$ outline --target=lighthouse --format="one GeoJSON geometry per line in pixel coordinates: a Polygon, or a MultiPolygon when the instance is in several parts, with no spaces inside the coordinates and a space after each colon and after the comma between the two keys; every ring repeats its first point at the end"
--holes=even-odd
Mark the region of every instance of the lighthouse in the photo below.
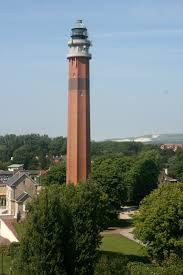
{"type": "Polygon", "coordinates": [[[68,98],[68,123],[67,146],[67,159],[66,180],[67,184],[72,183],[76,184],[79,182],[87,180],[89,175],[90,169],[90,86],[89,63],[91,56],[89,49],[91,45],[91,42],[88,38],[88,34],[87,29],[83,24],[82,20],[77,20],[74,26],[71,30],[71,35],[70,39],[68,43],[69,48],[69,52],[67,56],[69,69],[68,98]]]}

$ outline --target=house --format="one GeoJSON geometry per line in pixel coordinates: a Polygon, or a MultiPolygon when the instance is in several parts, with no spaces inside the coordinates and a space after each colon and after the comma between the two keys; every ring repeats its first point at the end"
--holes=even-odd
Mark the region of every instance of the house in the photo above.
{"type": "MultiPolygon", "coordinates": [[[[16,172],[8,171],[2,171],[1,169],[0,174],[0,214],[6,207],[6,183],[15,173],[16,172]]],[[[29,176],[29,177],[33,179],[34,181],[39,182],[39,178],[41,174],[42,171],[38,170],[21,170],[18,172],[25,173],[29,176]]]]}
{"type": "Polygon", "coordinates": [[[58,164],[62,161],[66,161],[66,155],[63,155],[59,156],[52,156],[52,163],[54,164],[58,164]]]}
{"type": "Polygon", "coordinates": [[[2,182],[0,182],[0,208],[3,209],[6,207],[6,184],[2,182]]]}
{"type": "Polygon", "coordinates": [[[160,173],[158,181],[161,186],[161,184],[172,183],[177,183],[178,181],[177,179],[173,178],[168,175],[168,169],[166,168],[162,171],[160,172],[162,173],[160,173]]]}
{"type": "Polygon", "coordinates": [[[23,171],[25,173],[34,180],[34,181],[39,182],[39,177],[43,174],[41,174],[43,170],[18,170],[22,173],[23,171]]]}
{"type": "Polygon", "coordinates": [[[13,172],[11,171],[7,171],[1,170],[0,173],[0,182],[6,182],[9,178],[13,176],[13,172]]]}
{"type": "MultiPolygon", "coordinates": [[[[17,171],[23,172],[27,174],[35,181],[39,181],[39,177],[47,173],[49,171],[47,170],[24,170],[21,169],[17,171]]],[[[4,183],[17,172],[16,169],[13,173],[13,171],[8,171],[0,170],[0,182],[4,183]]]]}
{"type": "Polygon", "coordinates": [[[5,207],[6,209],[6,182],[9,178],[13,176],[13,172],[7,171],[0,171],[0,214],[1,212],[5,207]]]}
{"type": "Polygon", "coordinates": [[[183,150],[183,144],[163,144],[159,147],[163,150],[168,149],[168,150],[172,150],[172,151],[176,152],[178,149],[183,150]]]}
{"type": "Polygon", "coordinates": [[[13,172],[20,171],[18,170],[23,170],[23,168],[24,164],[13,164],[8,166],[8,171],[13,172]]]}
{"type": "Polygon", "coordinates": [[[24,218],[26,214],[26,209],[27,203],[31,201],[38,193],[38,184],[26,173],[24,171],[22,172],[19,171],[12,177],[6,182],[6,205],[7,211],[9,215],[12,215],[16,218],[24,218]]]}

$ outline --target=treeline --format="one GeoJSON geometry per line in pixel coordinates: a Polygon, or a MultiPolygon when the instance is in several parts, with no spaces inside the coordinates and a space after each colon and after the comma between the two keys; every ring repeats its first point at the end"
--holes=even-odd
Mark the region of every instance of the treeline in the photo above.
{"type": "MultiPolygon", "coordinates": [[[[53,138],[51,138],[46,135],[33,134],[25,135],[19,135],[9,134],[11,135],[0,136],[0,169],[5,169],[9,164],[14,163],[23,163],[26,170],[27,169],[41,168],[43,169],[49,167],[52,158],[57,156],[66,155],[66,138],[62,136],[53,138]]],[[[92,159],[98,156],[104,155],[112,153],[117,153],[127,155],[133,155],[138,153],[146,147],[148,147],[140,143],[130,142],[120,143],[109,141],[99,142],[91,141],[91,153],[92,159]]],[[[151,145],[147,148],[152,147],[151,145]]]]}
{"type": "Polygon", "coordinates": [[[8,164],[15,163],[20,163],[24,164],[24,169],[36,169],[40,168],[43,169],[48,168],[54,156],[60,156],[66,154],[66,138],[60,137],[51,138],[46,135],[30,134],[32,135],[23,135],[17,136],[12,134],[10,135],[0,136],[0,169],[6,169],[8,164]]]}
{"type": "MultiPolygon", "coordinates": [[[[0,136],[0,169],[6,169],[9,164],[16,163],[23,163],[26,170],[27,169],[44,169],[48,168],[51,164],[54,157],[59,157],[62,155],[66,155],[66,146],[67,140],[63,136],[51,138],[46,135],[33,134],[27,135],[23,135],[17,136],[12,134],[10,135],[0,136]]],[[[153,149],[157,151],[160,155],[160,164],[161,168],[169,167],[169,175],[176,178],[179,180],[183,180],[183,153],[180,149],[175,152],[168,150],[161,150],[159,145],[154,145],[146,144],[135,142],[123,142],[103,141],[99,142],[91,141],[91,156],[92,160],[102,156],[113,154],[127,156],[137,156],[139,153],[148,151],[153,149]]]]}
{"type": "Polygon", "coordinates": [[[158,178],[160,171],[160,157],[159,153],[155,150],[150,150],[146,152],[142,152],[136,156],[128,156],[130,157],[122,156],[100,157],[92,164],[91,178],[95,181],[102,186],[103,190],[108,194],[109,198],[115,209],[121,205],[128,204],[139,204],[140,201],[154,189],[158,186],[158,178]]]}
{"type": "MultiPolygon", "coordinates": [[[[92,162],[91,166],[90,181],[94,182],[101,187],[103,191],[107,194],[108,198],[108,203],[110,206],[111,217],[116,215],[116,211],[120,209],[121,205],[132,204],[138,205],[140,201],[154,189],[158,186],[158,178],[160,171],[160,154],[155,150],[148,150],[150,151],[142,152],[133,156],[126,156],[118,154],[109,154],[100,156],[95,158],[92,162]]],[[[61,162],[59,165],[55,165],[51,167],[47,174],[41,177],[41,184],[47,186],[55,185],[56,184],[61,185],[65,185],[66,179],[66,170],[65,163],[61,162]]]]}

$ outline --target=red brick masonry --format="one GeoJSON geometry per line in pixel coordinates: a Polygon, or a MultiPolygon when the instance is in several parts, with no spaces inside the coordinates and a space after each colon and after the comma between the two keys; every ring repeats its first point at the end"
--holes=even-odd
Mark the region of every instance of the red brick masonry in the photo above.
{"type": "Polygon", "coordinates": [[[69,60],[69,81],[68,104],[68,125],[67,148],[67,183],[72,183],[76,184],[80,181],[85,181],[88,177],[89,172],[90,168],[90,103],[89,80],[89,59],[86,57],[70,57],[69,60]]]}

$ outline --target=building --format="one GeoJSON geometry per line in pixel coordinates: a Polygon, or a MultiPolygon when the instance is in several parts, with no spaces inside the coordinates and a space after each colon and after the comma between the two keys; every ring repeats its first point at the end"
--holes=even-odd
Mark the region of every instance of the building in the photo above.
{"type": "Polygon", "coordinates": [[[183,150],[183,144],[163,144],[159,147],[163,150],[167,149],[170,150],[171,150],[175,152],[177,151],[177,149],[183,150]]]}
{"type": "MultiPolygon", "coordinates": [[[[12,194],[15,191],[11,192],[11,197],[10,196],[10,192],[8,191],[10,186],[16,190],[15,195],[17,196],[16,192],[20,187],[19,183],[26,177],[26,182],[29,181],[29,186],[33,186],[33,189],[37,188],[36,194],[37,192],[38,194],[41,188],[39,184],[40,180],[40,176],[41,176],[47,173],[49,171],[41,170],[21,170],[17,172],[5,171],[0,171],[0,213],[7,213],[14,215],[18,214],[12,209],[10,211],[10,205],[12,206],[13,205],[10,201],[15,199],[16,198],[12,198],[12,194]],[[13,183],[19,184],[17,185],[11,184],[13,183]],[[24,177],[21,176],[24,175],[24,177]]],[[[22,190],[21,188],[22,193],[20,195],[24,193],[25,192],[24,196],[19,198],[19,205],[20,207],[20,198],[22,203],[23,202],[27,203],[28,199],[32,197],[32,190],[27,189],[27,184],[24,184],[22,190]],[[27,196],[26,193],[29,195],[31,196],[27,196]]],[[[17,200],[18,198],[19,197],[16,197],[17,200]]]]}
{"type": "MultiPolygon", "coordinates": [[[[18,171],[23,172],[29,175],[33,180],[38,181],[39,181],[39,177],[43,174],[44,174],[48,171],[46,170],[18,170],[18,171]]],[[[5,171],[1,170],[0,173],[0,183],[6,183],[7,180],[14,175],[17,172],[16,168],[14,172],[10,171],[5,171]]]]}
{"type": "Polygon", "coordinates": [[[158,181],[160,185],[170,183],[177,183],[178,181],[177,179],[173,178],[168,175],[168,168],[164,168],[161,172],[159,176],[158,181]]]}
{"type": "Polygon", "coordinates": [[[5,209],[6,207],[6,183],[0,182],[0,207],[1,209],[5,209]]]}
{"type": "Polygon", "coordinates": [[[39,179],[41,175],[47,172],[47,170],[20,170],[21,173],[25,173],[36,182],[37,182],[41,181],[39,179]]]}
{"type": "Polygon", "coordinates": [[[21,170],[23,170],[24,165],[22,164],[13,164],[8,166],[8,171],[15,172],[21,170]]]}
{"type": "Polygon", "coordinates": [[[11,171],[5,171],[1,170],[0,173],[0,182],[4,183],[5,182],[11,177],[13,176],[13,172],[11,171]]]}
{"type": "Polygon", "coordinates": [[[13,172],[9,171],[2,171],[1,169],[0,174],[0,208],[2,209],[6,208],[6,182],[9,181],[7,180],[13,176],[13,172]]]}
{"type": "Polygon", "coordinates": [[[7,214],[12,215],[16,218],[24,218],[26,214],[26,206],[28,202],[30,202],[33,197],[37,196],[38,192],[38,184],[30,177],[24,172],[18,172],[6,182],[6,206],[7,214]]]}
{"type": "Polygon", "coordinates": [[[89,52],[89,47],[91,46],[91,42],[88,39],[87,28],[83,25],[82,20],[77,20],[74,26],[71,31],[71,38],[68,43],[69,49],[70,47],[69,54],[67,55],[69,66],[69,80],[68,103],[68,124],[67,147],[67,183],[72,183],[76,184],[80,181],[85,181],[88,177],[90,169],[90,103],[89,74],[89,60],[91,59],[91,55],[89,52]]]}

